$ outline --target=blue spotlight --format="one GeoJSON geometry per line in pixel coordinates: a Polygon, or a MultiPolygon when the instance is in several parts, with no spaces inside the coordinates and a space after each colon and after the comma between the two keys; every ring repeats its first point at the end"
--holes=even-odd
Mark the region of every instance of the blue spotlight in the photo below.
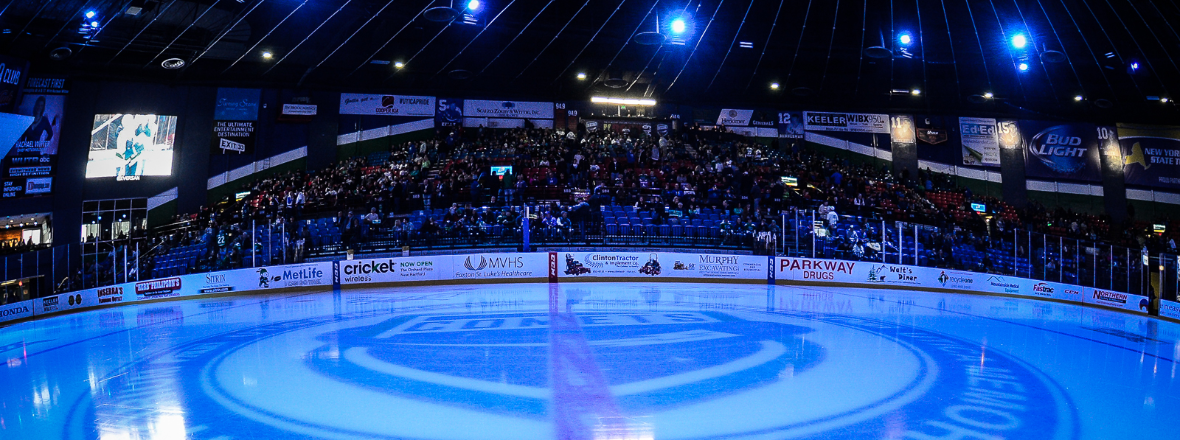
{"type": "Polygon", "coordinates": [[[100,23],[97,21],[91,21],[90,23],[91,27],[95,28],[99,27],[100,23]]]}
{"type": "Polygon", "coordinates": [[[1027,37],[1023,34],[1016,34],[1012,39],[1012,46],[1018,49],[1023,49],[1027,44],[1027,37]]]}
{"type": "Polygon", "coordinates": [[[470,10],[474,11],[478,10],[481,5],[480,1],[478,0],[470,0],[467,4],[467,8],[470,10]]]}
{"type": "Polygon", "coordinates": [[[912,42],[912,36],[908,33],[902,33],[899,37],[899,41],[901,44],[905,46],[909,46],[912,42]]]}
{"type": "Polygon", "coordinates": [[[686,31],[687,25],[683,18],[676,18],[671,24],[671,29],[674,34],[681,34],[686,31]]]}
{"type": "Polygon", "coordinates": [[[87,11],[85,14],[85,18],[90,19],[95,17],[96,16],[96,12],[92,10],[91,11],[87,11]]]}
{"type": "Polygon", "coordinates": [[[1018,65],[1018,69],[1023,72],[1028,70],[1029,69],[1029,65],[1026,63],[1022,62],[1018,65]]]}
{"type": "Polygon", "coordinates": [[[1130,69],[1133,71],[1137,71],[1140,67],[1139,63],[1135,61],[1132,61],[1130,64],[1130,69]]]}

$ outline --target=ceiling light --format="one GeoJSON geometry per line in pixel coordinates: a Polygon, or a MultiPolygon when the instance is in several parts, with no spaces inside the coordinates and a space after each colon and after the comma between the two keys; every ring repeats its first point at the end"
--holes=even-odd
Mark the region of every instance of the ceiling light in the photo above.
{"type": "Polygon", "coordinates": [[[676,18],[671,24],[671,30],[676,34],[680,34],[685,32],[687,25],[683,18],[676,18]]]}
{"type": "Polygon", "coordinates": [[[480,1],[478,0],[470,0],[467,5],[468,9],[473,11],[478,10],[481,5],[480,1]]]}
{"type": "Polygon", "coordinates": [[[773,90],[777,90],[780,88],[780,84],[776,82],[774,82],[770,84],[770,88],[773,90]]]}
{"type": "Polygon", "coordinates": [[[402,62],[399,61],[394,63],[394,67],[397,69],[403,69],[405,66],[406,65],[402,62]]]}
{"type": "Polygon", "coordinates": [[[1023,49],[1027,44],[1027,39],[1025,35],[1021,34],[1016,34],[1012,39],[1012,46],[1018,49],[1023,49]]]}
{"type": "Polygon", "coordinates": [[[649,99],[612,98],[610,97],[591,97],[591,103],[605,104],[626,105],[649,106],[655,106],[657,101],[649,99]]]}
{"type": "Polygon", "coordinates": [[[100,23],[97,21],[91,21],[90,24],[90,26],[95,28],[99,27],[100,23]]]}
{"type": "Polygon", "coordinates": [[[991,92],[987,92],[983,94],[983,97],[987,99],[992,99],[994,96],[995,95],[991,92]]]}
{"type": "Polygon", "coordinates": [[[273,54],[272,53],[268,51],[264,51],[261,55],[263,59],[267,59],[268,60],[272,58],[273,56],[273,54]]]}
{"type": "Polygon", "coordinates": [[[1161,103],[1165,103],[1169,102],[1169,98],[1163,97],[1161,97],[1160,100],[1161,103]]]}
{"type": "Polygon", "coordinates": [[[1076,95],[1074,98],[1074,100],[1079,102],[1083,100],[1084,99],[1082,95],[1076,95]]]}
{"type": "Polygon", "coordinates": [[[1140,64],[1136,61],[1132,61],[1129,65],[1130,70],[1132,71],[1136,71],[1140,68],[1140,64]]]}
{"type": "Polygon", "coordinates": [[[1023,72],[1029,70],[1029,65],[1026,63],[1023,62],[1018,65],[1018,69],[1023,72]]]}
{"type": "Polygon", "coordinates": [[[87,11],[85,14],[85,18],[90,19],[95,17],[96,16],[96,12],[92,10],[91,11],[87,11]]]}
{"type": "Polygon", "coordinates": [[[908,33],[902,33],[899,38],[899,42],[903,45],[907,46],[911,44],[912,42],[912,36],[908,33]]]}
{"type": "Polygon", "coordinates": [[[921,91],[920,89],[914,89],[911,91],[911,95],[916,96],[920,96],[922,92],[921,91]]]}
{"type": "Polygon", "coordinates": [[[586,73],[582,72],[578,72],[576,77],[577,77],[578,80],[585,80],[587,77],[586,73]]]}

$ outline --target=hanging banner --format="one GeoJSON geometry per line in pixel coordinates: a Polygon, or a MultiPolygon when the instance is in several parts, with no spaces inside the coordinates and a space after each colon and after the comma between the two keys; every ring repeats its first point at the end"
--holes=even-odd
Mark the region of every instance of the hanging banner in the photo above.
{"type": "Polygon", "coordinates": [[[230,154],[254,154],[256,122],[252,121],[214,121],[212,145],[213,153],[230,154]]]}
{"type": "Polygon", "coordinates": [[[963,165],[982,166],[1000,166],[1000,153],[999,142],[996,130],[996,120],[989,118],[976,118],[960,117],[959,121],[962,143],[962,149],[963,165]]]}
{"type": "Polygon", "coordinates": [[[1118,124],[1117,138],[1120,145],[1123,158],[1125,182],[1130,185],[1170,189],[1180,189],[1180,127],[1159,127],[1118,124]]]}
{"type": "Polygon", "coordinates": [[[811,112],[803,112],[806,131],[826,131],[889,134],[889,115],[879,114],[839,113],[811,112]]]}
{"type": "Polygon", "coordinates": [[[1025,148],[1025,172],[1028,177],[1056,180],[1069,180],[1098,182],[1101,178],[1101,161],[1096,128],[1093,124],[1060,124],[1037,121],[1020,121],[1019,125],[1025,148]]]}
{"type": "Polygon", "coordinates": [[[896,151],[916,148],[917,141],[913,117],[910,115],[894,115],[890,117],[891,122],[890,126],[891,130],[890,134],[892,150],[896,151]]]}
{"type": "Polygon", "coordinates": [[[56,173],[57,157],[67,91],[65,78],[32,78],[26,84],[36,88],[24,90],[21,102],[16,110],[17,114],[33,118],[28,124],[20,123],[15,126],[6,127],[5,131],[17,129],[21,125],[25,126],[14,141],[9,138],[13,133],[6,134],[4,147],[9,147],[2,160],[3,180],[1,198],[51,195],[53,191],[53,177],[56,173]]]}
{"type": "Polygon", "coordinates": [[[439,99],[436,113],[435,114],[436,126],[441,127],[450,127],[462,125],[463,115],[464,100],[460,99],[439,99]]]}
{"type": "Polygon", "coordinates": [[[27,73],[29,64],[28,61],[8,56],[0,55],[0,112],[11,113],[18,104],[17,99],[27,73]]]}
{"type": "Polygon", "coordinates": [[[5,158],[5,176],[46,176],[54,174],[52,167],[58,153],[61,125],[66,99],[66,95],[43,95],[26,93],[23,97],[17,113],[21,115],[34,117],[33,122],[23,133],[5,158]]]}
{"type": "Polygon", "coordinates": [[[215,108],[214,120],[221,121],[257,121],[261,95],[261,89],[219,88],[215,108]]]}
{"type": "Polygon", "coordinates": [[[484,117],[530,119],[554,119],[554,104],[550,102],[499,101],[473,100],[464,100],[463,115],[467,117],[484,117]]]}
{"type": "Polygon", "coordinates": [[[341,94],[340,109],[340,114],[361,115],[408,116],[435,117],[435,97],[425,96],[383,95],[358,94],[341,94]]]}
{"type": "Polygon", "coordinates": [[[215,108],[211,149],[212,154],[253,154],[255,145],[256,129],[261,96],[261,89],[219,88],[215,108]]]}
{"type": "Polygon", "coordinates": [[[731,126],[738,126],[740,127],[749,126],[755,110],[735,109],[722,109],[717,119],[716,125],[731,126]]]}
{"type": "Polygon", "coordinates": [[[804,125],[802,115],[798,112],[780,112],[778,115],[778,129],[780,138],[797,139],[804,139],[804,125]]]}

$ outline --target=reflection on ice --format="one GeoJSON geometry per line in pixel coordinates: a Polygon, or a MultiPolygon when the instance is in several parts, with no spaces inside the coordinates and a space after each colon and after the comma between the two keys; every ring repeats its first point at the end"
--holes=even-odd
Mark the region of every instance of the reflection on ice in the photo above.
{"type": "Polygon", "coordinates": [[[714,437],[786,438],[801,436],[832,438],[888,438],[955,433],[971,438],[1173,438],[1178,431],[1161,414],[1180,414],[1180,386],[1175,359],[1180,358],[1180,326],[1146,317],[1073,305],[1022,299],[849,288],[697,284],[586,283],[415,287],[130,305],[13,325],[0,334],[4,366],[0,373],[0,438],[34,438],[99,439],[332,438],[510,439],[559,437],[605,439],[668,439],[714,437]],[[563,412],[578,419],[558,420],[563,412]]]}

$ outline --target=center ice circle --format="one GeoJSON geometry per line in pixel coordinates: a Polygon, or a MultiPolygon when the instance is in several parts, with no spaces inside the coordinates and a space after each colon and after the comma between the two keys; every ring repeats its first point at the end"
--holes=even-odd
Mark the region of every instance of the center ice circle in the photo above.
{"type": "MultiPolygon", "coordinates": [[[[207,392],[227,408],[260,423],[306,435],[327,436],[400,436],[418,438],[459,438],[480,431],[480,438],[524,438],[552,436],[548,405],[551,397],[546,367],[549,348],[548,312],[483,314],[429,314],[363,318],[317,326],[251,342],[229,351],[209,365],[207,392]],[[271,360],[263,371],[255,359],[261,355],[271,360]]],[[[797,316],[758,313],[669,311],[661,312],[579,313],[577,319],[622,413],[652,427],[659,438],[730,436],[769,430],[791,435],[823,432],[879,417],[926,395],[940,375],[933,358],[912,345],[868,331],[797,316]]]]}

